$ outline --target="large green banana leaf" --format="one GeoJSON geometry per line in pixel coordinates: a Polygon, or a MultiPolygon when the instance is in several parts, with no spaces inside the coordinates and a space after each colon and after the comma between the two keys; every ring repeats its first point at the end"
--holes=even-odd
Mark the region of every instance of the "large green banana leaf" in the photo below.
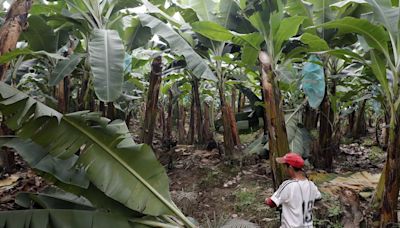
{"type": "Polygon", "coordinates": [[[123,68],[125,52],[123,43],[117,31],[113,30],[99,29],[94,29],[92,32],[92,37],[88,44],[89,48],[89,57],[91,69],[94,77],[94,88],[97,96],[101,101],[110,102],[116,100],[121,95],[122,89],[124,68],[123,68]]]}
{"type": "Polygon", "coordinates": [[[47,150],[51,155],[61,159],[68,159],[80,150],[80,155],[75,167],[81,167],[86,171],[86,175],[93,184],[111,198],[120,202],[129,208],[142,213],[156,216],[166,214],[178,215],[188,226],[192,225],[171,201],[168,189],[168,179],[164,169],[156,159],[150,147],[146,145],[138,145],[134,143],[124,122],[120,120],[109,123],[108,119],[102,118],[97,114],[85,112],[72,113],[64,116],[56,111],[33,99],[4,83],[0,83],[0,111],[6,116],[6,124],[15,131],[21,138],[29,138],[47,150]]]}
{"type": "Polygon", "coordinates": [[[24,140],[13,136],[11,137],[0,137],[0,146],[5,146],[15,149],[18,154],[38,173],[45,178],[58,187],[77,196],[81,196],[89,200],[94,207],[100,210],[108,211],[111,213],[122,215],[128,217],[142,217],[143,215],[126,207],[121,203],[112,199],[92,184],[91,185],[86,177],[85,171],[81,168],[73,167],[79,157],[76,155],[71,156],[68,160],[63,160],[52,156],[40,146],[29,140],[24,140]]]}
{"type": "Polygon", "coordinates": [[[30,26],[28,28],[22,35],[27,40],[31,50],[35,51],[39,51],[56,52],[57,50],[56,36],[52,28],[48,25],[43,17],[36,15],[31,15],[28,20],[30,26]]]}
{"type": "Polygon", "coordinates": [[[54,86],[58,84],[64,77],[72,73],[81,60],[83,55],[79,54],[72,54],[69,59],[65,60],[62,60],[58,62],[50,76],[49,83],[49,85],[54,86]]]}
{"type": "MultiPolygon", "coordinates": [[[[290,150],[299,154],[303,156],[301,157],[308,158],[310,154],[312,139],[310,132],[301,125],[298,116],[290,116],[293,114],[288,114],[284,116],[287,121],[286,128],[289,146],[290,150]]],[[[264,135],[262,135],[257,139],[252,142],[245,151],[245,153],[250,154],[261,154],[268,150],[269,146],[268,142],[264,135]]]]}
{"type": "Polygon", "coordinates": [[[147,27],[143,27],[140,22],[141,21],[136,18],[132,18],[129,27],[127,27],[124,31],[124,40],[126,44],[128,50],[133,50],[140,47],[144,46],[152,37],[151,30],[147,27]]]}
{"type": "Polygon", "coordinates": [[[174,2],[182,8],[187,9],[192,9],[196,14],[200,21],[204,21],[213,22],[218,24],[229,30],[232,30],[241,33],[248,33],[253,32],[251,25],[241,16],[240,12],[240,8],[236,1],[232,0],[222,0],[218,1],[210,0],[174,0],[174,2]]]}
{"type": "Polygon", "coordinates": [[[130,221],[128,218],[103,212],[80,210],[50,209],[44,209],[40,210],[24,210],[0,212],[0,227],[7,228],[65,228],[69,227],[78,228],[105,228],[116,227],[120,228],[143,227],[149,227],[130,221]]]}
{"type": "Polygon", "coordinates": [[[216,80],[215,76],[207,64],[182,37],[169,26],[157,18],[150,15],[144,14],[139,14],[138,16],[143,26],[151,28],[153,34],[157,34],[166,40],[171,48],[171,51],[179,55],[183,55],[187,63],[187,68],[193,72],[196,77],[201,78],[212,80],[216,80]]]}
{"type": "Polygon", "coordinates": [[[29,165],[29,166],[42,172],[49,173],[53,176],[58,180],[66,184],[70,184],[78,187],[85,188],[89,188],[89,181],[86,176],[85,172],[82,168],[74,167],[78,159],[78,155],[72,155],[67,159],[63,160],[59,158],[54,157],[48,153],[40,146],[29,140],[25,140],[14,138],[0,137],[0,146],[6,146],[15,149],[21,156],[29,165]]]}
{"type": "Polygon", "coordinates": [[[365,19],[360,19],[349,17],[345,17],[338,20],[328,22],[316,27],[322,27],[332,29],[338,29],[339,34],[354,33],[358,34],[363,36],[367,42],[371,47],[376,49],[388,56],[388,46],[389,36],[383,27],[373,24],[365,19]]]}

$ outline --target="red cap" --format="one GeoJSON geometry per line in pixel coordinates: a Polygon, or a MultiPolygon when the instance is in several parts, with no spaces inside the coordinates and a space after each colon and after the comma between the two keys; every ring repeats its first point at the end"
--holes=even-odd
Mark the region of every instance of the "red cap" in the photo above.
{"type": "Polygon", "coordinates": [[[304,164],[304,162],[303,158],[299,155],[295,153],[291,152],[289,154],[288,152],[285,156],[276,158],[276,161],[279,163],[283,164],[287,164],[295,168],[303,168],[304,164]]]}

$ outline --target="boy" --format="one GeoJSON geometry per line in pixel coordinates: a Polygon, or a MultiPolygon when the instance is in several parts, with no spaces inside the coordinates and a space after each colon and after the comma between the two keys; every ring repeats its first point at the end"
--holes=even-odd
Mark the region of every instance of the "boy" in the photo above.
{"type": "Polygon", "coordinates": [[[265,203],[271,207],[277,207],[282,205],[281,228],[313,228],[313,221],[312,212],[315,200],[321,200],[321,194],[313,182],[308,180],[303,170],[302,169],[304,165],[304,161],[300,155],[290,152],[283,157],[275,158],[278,163],[287,165],[287,172],[291,179],[283,182],[275,193],[269,198],[265,199],[265,203]]]}

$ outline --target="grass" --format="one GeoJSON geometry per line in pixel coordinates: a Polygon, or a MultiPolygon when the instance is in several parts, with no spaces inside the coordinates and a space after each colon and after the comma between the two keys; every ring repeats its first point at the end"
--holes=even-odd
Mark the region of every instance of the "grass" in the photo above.
{"type": "Polygon", "coordinates": [[[235,210],[240,212],[245,211],[250,207],[254,207],[257,203],[259,200],[257,198],[256,192],[246,188],[240,188],[234,192],[235,200],[235,210]]]}
{"type": "Polygon", "coordinates": [[[376,163],[380,162],[381,161],[383,156],[384,156],[384,152],[381,148],[376,146],[372,146],[370,152],[368,154],[368,158],[371,162],[376,163]]]}
{"type": "Polygon", "coordinates": [[[376,145],[376,143],[374,139],[370,138],[365,138],[363,142],[362,143],[363,146],[365,146],[369,147],[375,145],[376,145]]]}
{"type": "Polygon", "coordinates": [[[241,134],[239,135],[240,139],[240,142],[243,144],[249,144],[255,140],[259,137],[260,137],[260,136],[262,132],[260,129],[259,131],[257,131],[247,134],[241,134]]]}
{"type": "Polygon", "coordinates": [[[340,141],[341,144],[344,145],[349,145],[353,143],[353,139],[351,138],[346,137],[342,137],[342,139],[340,141]]]}
{"type": "Polygon", "coordinates": [[[215,170],[207,169],[204,178],[201,179],[199,183],[199,187],[202,188],[207,189],[205,188],[215,187],[219,185],[221,185],[222,180],[221,179],[222,174],[217,170],[215,170]]]}
{"type": "Polygon", "coordinates": [[[336,197],[332,197],[332,196],[328,194],[322,193],[323,203],[328,207],[324,210],[320,210],[316,211],[314,209],[314,214],[318,213],[315,217],[314,222],[314,226],[317,227],[330,227],[334,228],[338,227],[342,227],[341,222],[341,218],[342,212],[343,210],[339,201],[336,197]]]}

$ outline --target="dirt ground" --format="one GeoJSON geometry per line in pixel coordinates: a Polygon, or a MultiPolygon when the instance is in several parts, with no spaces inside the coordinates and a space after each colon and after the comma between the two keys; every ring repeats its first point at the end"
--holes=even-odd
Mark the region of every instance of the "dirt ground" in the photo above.
{"type": "MultiPolygon", "coordinates": [[[[274,209],[270,209],[263,203],[265,198],[273,193],[271,174],[268,160],[260,159],[251,159],[240,164],[233,164],[223,161],[217,150],[210,151],[198,150],[193,147],[178,146],[173,151],[176,161],[173,166],[168,172],[171,182],[171,189],[174,200],[186,214],[193,217],[206,227],[219,227],[226,220],[239,218],[257,224],[261,227],[279,227],[279,213],[274,209]]],[[[371,216],[367,210],[375,187],[384,163],[385,154],[379,147],[375,146],[372,137],[365,137],[355,142],[342,144],[334,164],[335,169],[331,174],[318,170],[308,169],[307,173],[321,189],[323,200],[317,204],[314,214],[315,227],[343,227],[349,218],[359,217],[359,223],[361,227],[369,227],[371,216]]]]}
{"type": "MultiPolygon", "coordinates": [[[[264,199],[273,193],[269,161],[257,157],[234,162],[229,162],[222,158],[217,149],[210,151],[198,149],[193,146],[178,145],[170,149],[168,153],[156,149],[156,153],[166,168],[170,181],[170,188],[173,199],[186,215],[192,217],[204,227],[220,227],[231,219],[243,219],[263,227],[279,227],[279,212],[264,205],[264,199]]],[[[385,155],[380,148],[376,147],[372,139],[367,137],[355,142],[341,145],[341,149],[335,160],[335,170],[331,173],[309,169],[307,173],[317,184],[323,194],[323,199],[321,203],[316,205],[314,216],[316,227],[342,227],[349,217],[360,217],[361,226],[369,227],[368,222],[372,219],[366,210],[370,202],[373,190],[383,166],[385,155]]],[[[0,180],[0,210],[8,210],[21,209],[14,201],[16,194],[21,191],[30,192],[37,192],[43,190],[48,184],[31,170],[17,156],[17,172],[0,180]]]]}
{"type": "Polygon", "coordinates": [[[275,210],[270,209],[263,203],[265,198],[273,193],[272,183],[269,166],[266,160],[261,160],[247,164],[233,164],[221,161],[220,155],[217,150],[210,151],[200,150],[194,150],[194,152],[189,152],[183,148],[177,151],[183,151],[183,154],[168,173],[171,180],[171,191],[176,203],[180,206],[183,212],[193,217],[202,224],[207,224],[207,222],[212,222],[212,227],[216,227],[228,219],[239,218],[261,225],[263,227],[275,227],[278,220],[275,210]]]}

